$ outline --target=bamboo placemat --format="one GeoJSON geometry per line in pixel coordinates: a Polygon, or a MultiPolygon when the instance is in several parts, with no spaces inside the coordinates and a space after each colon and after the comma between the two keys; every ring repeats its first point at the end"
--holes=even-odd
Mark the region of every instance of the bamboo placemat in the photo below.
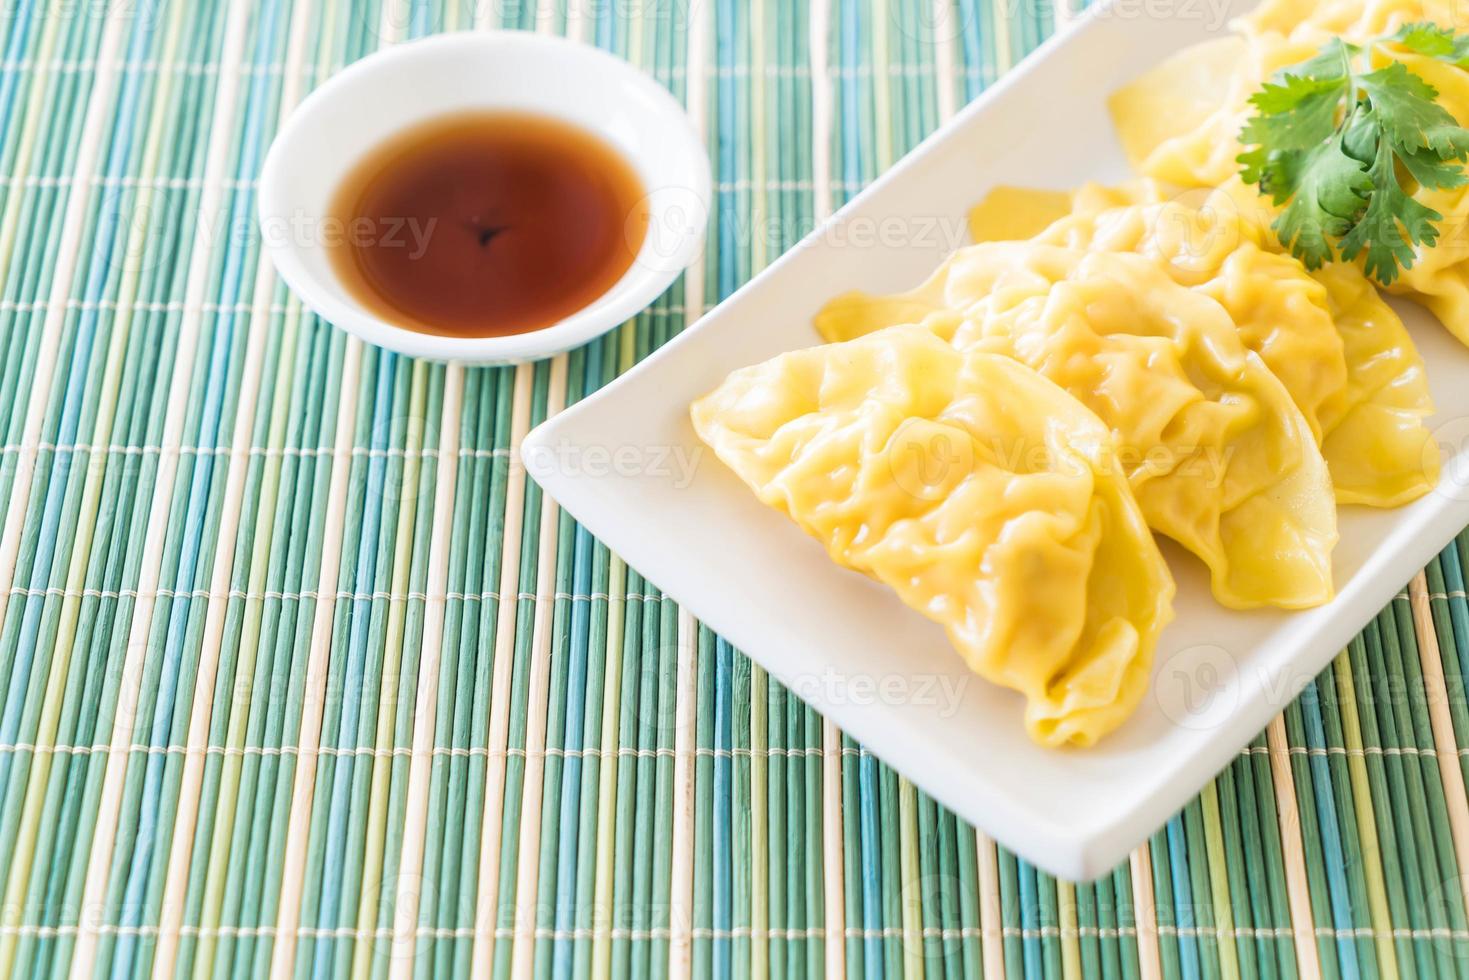
{"type": "Polygon", "coordinates": [[[1202,794],[1114,873],[1086,885],[1055,881],[954,819],[691,619],[556,508],[513,461],[529,426],[622,373],[753,274],[1070,17],[1036,0],[579,0],[572,12],[545,0],[237,0],[10,0],[0,7],[0,522],[0,976],[722,977],[1448,977],[1469,975],[1469,802],[1465,795],[1468,536],[1446,550],[1202,794]],[[443,368],[369,349],[305,312],[260,258],[253,183],[278,120],[317,82],[375,48],[428,33],[489,26],[564,32],[618,52],[671,86],[707,135],[719,198],[706,259],[651,309],[600,341],[550,362],[505,369],[443,368]]]}

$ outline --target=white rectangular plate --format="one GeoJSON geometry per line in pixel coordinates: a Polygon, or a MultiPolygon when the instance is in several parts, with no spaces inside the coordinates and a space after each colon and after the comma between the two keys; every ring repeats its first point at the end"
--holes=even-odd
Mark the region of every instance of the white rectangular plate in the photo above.
{"type": "MultiPolygon", "coordinates": [[[[906,288],[926,277],[947,250],[941,229],[959,227],[968,208],[997,183],[1069,188],[1087,180],[1119,180],[1128,174],[1105,107],[1106,94],[1172,52],[1224,30],[1217,0],[1152,5],[1120,0],[1052,40],[790,253],[626,376],[535,429],[523,447],[529,472],[570,513],[635,568],[882,758],[949,807],[1034,863],[1063,877],[1085,879],[1104,873],[1201,789],[1455,533],[1469,523],[1469,452],[1447,444],[1444,484],[1417,503],[1394,511],[1344,510],[1334,564],[1339,597],[1327,606],[1303,612],[1230,612],[1212,601],[1200,563],[1172,548],[1166,552],[1179,585],[1176,620],[1162,636],[1151,691],[1131,721],[1091,751],[1048,751],[1028,742],[1021,723],[1021,698],[970,675],[937,626],[903,606],[889,590],[837,566],[789,520],[762,505],[695,437],[687,406],[737,368],[819,342],[809,322],[824,300],[852,288],[882,291],[906,288]]],[[[1469,429],[1469,353],[1417,307],[1399,306],[1428,364],[1441,435],[1469,429]]]]}

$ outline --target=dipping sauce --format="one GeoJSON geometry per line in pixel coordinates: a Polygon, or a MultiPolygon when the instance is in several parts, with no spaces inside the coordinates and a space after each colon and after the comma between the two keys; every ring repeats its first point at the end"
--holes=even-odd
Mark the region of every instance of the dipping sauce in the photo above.
{"type": "Polygon", "coordinates": [[[332,226],[340,230],[330,245],[335,270],[355,297],[387,322],[426,333],[462,337],[483,337],[522,333],[546,327],[589,305],[617,282],[631,265],[647,234],[648,212],[644,189],[630,164],[604,140],[574,125],[539,115],[509,112],[473,112],[444,117],[407,130],[373,151],[347,176],[331,203],[332,226]]]}

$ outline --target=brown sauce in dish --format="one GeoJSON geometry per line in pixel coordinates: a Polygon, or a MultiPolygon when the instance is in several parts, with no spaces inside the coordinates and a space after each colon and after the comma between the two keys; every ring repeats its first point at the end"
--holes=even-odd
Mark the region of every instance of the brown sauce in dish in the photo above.
{"type": "Polygon", "coordinates": [[[393,324],[426,333],[464,337],[483,337],[522,333],[549,326],[595,301],[623,276],[640,250],[649,225],[645,191],[631,165],[604,140],[572,124],[539,115],[508,112],[471,112],[440,118],[405,131],[373,151],[344,179],[329,208],[337,234],[329,244],[337,273],[359,301],[393,324]]]}

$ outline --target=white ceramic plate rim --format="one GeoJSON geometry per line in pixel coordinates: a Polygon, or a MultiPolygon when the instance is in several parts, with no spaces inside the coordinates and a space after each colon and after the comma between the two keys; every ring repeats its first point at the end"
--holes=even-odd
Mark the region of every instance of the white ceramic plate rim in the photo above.
{"type": "MultiPolygon", "coordinates": [[[[963,792],[931,772],[917,782],[930,794],[1036,864],[1066,878],[1087,879],[1111,870],[1117,861],[1187,802],[1257,734],[1459,530],[1469,523],[1469,496],[1459,484],[1391,514],[1391,522],[1366,563],[1343,583],[1330,607],[1279,616],[1278,636],[1257,674],[1237,678],[1238,703],[1214,720],[1209,739],[1192,742],[1189,755],[1160,764],[1143,790],[1120,781],[1108,790],[1115,799],[1076,800],[1072,812],[1044,812],[1009,793],[1004,785],[980,775],[963,792]]],[[[800,258],[804,249],[939,153],[950,134],[976,125],[1045,66],[1066,65],[1068,50],[1091,42],[1117,3],[1091,9],[1072,29],[1051,39],[804,240],[705,317],[600,392],[558,414],[529,434],[521,449],[525,464],[546,491],[594,534],[692,614],[789,685],[792,680],[784,652],[766,641],[779,627],[756,628],[754,616],[653,570],[666,564],[656,547],[647,543],[635,521],[612,519],[600,498],[608,482],[544,468],[539,461],[565,443],[575,444],[599,416],[613,415],[622,395],[685,356],[697,360],[701,334],[749,303],[800,258]]],[[[887,730],[880,714],[810,694],[806,700],[881,758],[911,775],[924,769],[927,747],[912,729],[887,730]]],[[[792,336],[790,348],[806,346],[811,340],[792,336]]],[[[1151,65],[1145,61],[1127,69],[1135,74],[1151,65]]],[[[953,205],[959,213],[973,200],[957,200],[953,205]]]]}

